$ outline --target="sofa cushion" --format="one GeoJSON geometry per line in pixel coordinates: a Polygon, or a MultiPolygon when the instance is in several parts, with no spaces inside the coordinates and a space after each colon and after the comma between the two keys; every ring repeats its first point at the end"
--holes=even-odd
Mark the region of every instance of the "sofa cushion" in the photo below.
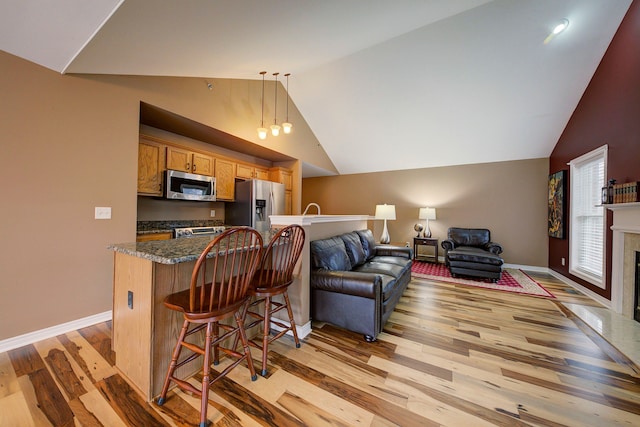
{"type": "Polygon", "coordinates": [[[376,243],[371,230],[367,229],[357,230],[356,233],[359,237],[362,245],[366,260],[370,260],[374,256],[376,255],[376,243]]]}
{"type": "Polygon", "coordinates": [[[343,241],[352,266],[352,268],[359,265],[363,264],[365,262],[366,258],[362,244],[359,235],[354,232],[350,232],[341,235],[340,237],[343,241]]]}
{"type": "Polygon", "coordinates": [[[346,251],[344,242],[340,237],[336,236],[330,238],[312,241],[310,242],[310,246],[312,262],[314,268],[336,271],[346,271],[351,270],[351,263],[346,251]]]}
{"type": "Polygon", "coordinates": [[[408,258],[403,258],[394,256],[384,255],[377,255],[368,260],[371,262],[376,262],[393,264],[398,265],[402,267],[411,267],[412,260],[408,258]]]}

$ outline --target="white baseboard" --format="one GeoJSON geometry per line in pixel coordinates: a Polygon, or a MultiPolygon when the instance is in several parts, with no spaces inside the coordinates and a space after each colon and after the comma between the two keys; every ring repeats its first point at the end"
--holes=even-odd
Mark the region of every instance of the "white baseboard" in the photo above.
{"type": "Polygon", "coordinates": [[[112,319],[112,310],[93,315],[80,319],[75,320],[62,324],[6,339],[0,341],[0,353],[5,352],[30,344],[72,331],[76,330],[99,323],[107,321],[112,319]]]}
{"type": "Polygon", "coordinates": [[[514,264],[503,264],[503,268],[519,269],[521,270],[539,272],[543,273],[547,273],[549,272],[549,268],[547,267],[535,266],[524,265],[514,264]]]}
{"type": "MultiPolygon", "coordinates": [[[[296,330],[299,340],[304,338],[311,333],[312,328],[311,327],[311,320],[301,326],[296,324],[296,330]]],[[[283,329],[272,322],[271,324],[271,328],[277,331],[281,331],[283,329]]],[[[278,322],[288,325],[290,325],[289,322],[278,318],[278,322]]],[[[285,334],[288,335],[293,336],[292,332],[289,331],[285,334]]]]}

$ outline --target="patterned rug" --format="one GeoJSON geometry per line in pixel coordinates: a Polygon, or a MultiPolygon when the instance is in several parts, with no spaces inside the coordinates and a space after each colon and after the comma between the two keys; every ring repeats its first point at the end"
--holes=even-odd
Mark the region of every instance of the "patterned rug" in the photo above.
{"type": "Polygon", "coordinates": [[[498,282],[494,283],[487,279],[474,279],[466,277],[452,277],[448,268],[443,264],[435,264],[426,262],[414,261],[412,267],[412,277],[437,280],[452,283],[504,291],[551,298],[555,298],[551,293],[521,270],[508,268],[503,269],[502,277],[498,282]]]}

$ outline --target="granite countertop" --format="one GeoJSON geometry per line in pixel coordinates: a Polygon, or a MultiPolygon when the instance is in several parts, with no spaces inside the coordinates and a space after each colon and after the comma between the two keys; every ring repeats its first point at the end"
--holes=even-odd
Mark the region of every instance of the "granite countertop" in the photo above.
{"type": "MultiPolygon", "coordinates": [[[[199,237],[185,238],[139,242],[113,244],[106,248],[117,252],[137,257],[146,259],[163,264],[173,264],[194,261],[198,258],[207,245],[215,236],[203,236],[199,237]]],[[[270,232],[261,233],[266,248],[270,240],[271,236],[270,232]]]]}

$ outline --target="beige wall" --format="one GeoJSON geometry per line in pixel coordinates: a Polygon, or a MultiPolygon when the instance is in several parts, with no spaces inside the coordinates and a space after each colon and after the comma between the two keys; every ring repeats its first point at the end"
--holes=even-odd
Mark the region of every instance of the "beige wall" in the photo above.
{"type": "MultiPolygon", "coordinates": [[[[291,135],[258,142],[255,130],[260,121],[261,81],[229,80],[214,80],[214,90],[209,92],[204,79],[148,77],[88,76],[62,75],[0,51],[0,182],[2,186],[2,204],[0,211],[0,340],[107,311],[112,308],[113,253],[106,249],[108,244],[135,241],[137,198],[136,194],[137,150],[139,126],[139,102],[143,101],[328,170],[335,169],[294,105],[290,104],[289,115],[295,127],[291,135]],[[112,220],[94,220],[94,207],[111,206],[112,220]]],[[[266,94],[265,115],[272,116],[272,99],[266,94]]]]}
{"type": "MultiPolygon", "coordinates": [[[[490,228],[493,240],[505,246],[503,256],[506,263],[547,267],[548,240],[547,235],[547,191],[548,159],[529,160],[363,174],[359,174],[303,179],[302,207],[311,202],[319,202],[323,214],[374,214],[376,204],[396,204],[396,221],[388,221],[389,232],[392,242],[411,242],[415,234],[412,227],[418,221],[418,208],[426,206],[437,208],[437,220],[429,222],[434,238],[445,239],[448,227],[456,226],[490,228]]],[[[382,221],[369,221],[377,238],[382,232],[382,221]]]]}
{"type": "MultiPolygon", "coordinates": [[[[3,198],[0,215],[0,340],[111,310],[113,263],[108,244],[134,241],[137,211],[136,182],[140,100],[328,170],[336,170],[293,104],[288,113],[295,126],[293,135],[258,142],[255,132],[260,116],[260,81],[214,80],[214,91],[208,91],[204,79],[146,77],[90,76],[62,75],[0,51],[0,180],[3,198]],[[94,220],[94,207],[111,206],[112,220],[94,220]]],[[[438,220],[431,225],[435,235],[442,238],[448,225],[486,226],[492,229],[496,240],[505,243],[507,262],[546,266],[546,160],[529,161],[348,176],[304,180],[304,205],[309,201],[320,202],[324,213],[373,213],[375,203],[395,203],[398,208],[398,220],[388,224],[393,241],[409,241],[419,206],[428,205],[438,207],[438,220]]],[[[266,91],[265,116],[272,116],[270,97],[266,91]]],[[[294,169],[294,178],[300,179],[300,163],[294,169]]],[[[378,234],[379,220],[371,223],[378,234]]]]}

